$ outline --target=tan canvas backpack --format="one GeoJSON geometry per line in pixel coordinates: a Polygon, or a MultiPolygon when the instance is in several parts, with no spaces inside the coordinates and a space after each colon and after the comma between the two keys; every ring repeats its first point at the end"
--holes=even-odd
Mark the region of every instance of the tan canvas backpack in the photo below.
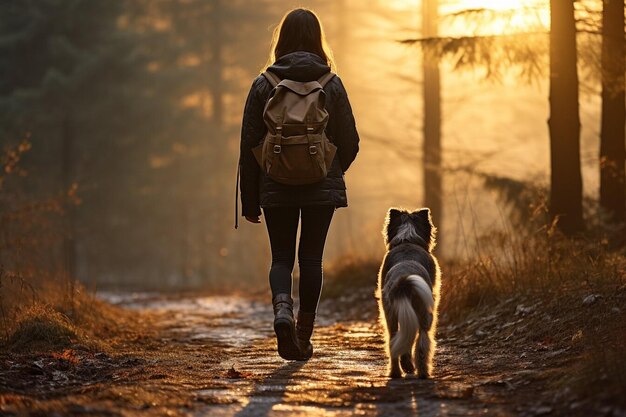
{"type": "Polygon", "coordinates": [[[318,182],[326,177],[337,149],[329,140],[325,133],[329,116],[325,108],[326,97],[323,88],[336,74],[329,72],[316,81],[300,82],[286,79],[282,80],[267,70],[263,74],[273,87],[272,91],[264,109],[263,118],[268,130],[261,144],[252,150],[262,170],[271,178],[279,183],[295,185],[318,182]]]}

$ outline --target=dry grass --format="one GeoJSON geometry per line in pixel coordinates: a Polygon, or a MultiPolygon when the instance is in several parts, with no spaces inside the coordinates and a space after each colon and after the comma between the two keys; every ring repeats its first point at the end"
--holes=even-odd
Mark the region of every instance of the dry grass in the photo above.
{"type": "Polygon", "coordinates": [[[8,351],[21,352],[44,352],[78,345],[89,350],[104,348],[103,343],[98,340],[106,335],[112,324],[119,322],[123,313],[97,300],[74,281],[75,277],[69,276],[63,260],[63,241],[68,231],[66,217],[68,207],[77,203],[74,185],[71,190],[52,192],[47,196],[35,198],[26,191],[36,182],[21,166],[21,161],[31,148],[28,135],[12,145],[0,150],[0,345],[8,351]]]}
{"type": "Polygon", "coordinates": [[[445,295],[442,299],[442,310],[453,320],[461,319],[469,309],[491,304],[508,297],[522,293],[530,293],[542,299],[557,297],[563,292],[586,294],[598,293],[618,285],[626,284],[626,257],[623,253],[609,251],[605,241],[568,239],[547,226],[536,233],[523,236],[500,233],[493,233],[482,240],[482,244],[473,259],[466,261],[449,261],[444,263],[444,278],[443,282],[445,295]]]}
{"type": "Polygon", "coordinates": [[[17,352],[34,351],[42,351],[59,350],[71,347],[73,345],[79,343],[86,346],[90,342],[89,337],[81,330],[72,324],[68,318],[49,306],[41,304],[34,304],[24,311],[19,320],[11,331],[8,332],[9,336],[6,345],[9,350],[17,352]]]}
{"type": "Polygon", "coordinates": [[[70,348],[93,352],[110,351],[109,341],[125,333],[138,330],[138,322],[131,317],[131,313],[96,299],[94,295],[86,292],[78,285],[71,303],[64,292],[52,287],[38,291],[34,301],[28,299],[20,304],[14,304],[13,308],[5,313],[9,316],[0,323],[0,347],[9,352],[24,353],[41,353],[52,352],[70,348]]]}
{"type": "MultiPolygon", "coordinates": [[[[553,300],[567,294],[579,296],[608,293],[626,284],[626,254],[623,249],[611,250],[608,246],[607,240],[602,238],[593,240],[568,238],[558,233],[552,225],[538,228],[536,232],[515,235],[507,232],[494,232],[478,238],[474,256],[466,260],[440,260],[443,272],[441,310],[451,322],[463,320],[469,312],[498,303],[508,298],[520,295],[533,295],[539,300],[553,300]]],[[[373,293],[381,259],[348,258],[326,267],[324,297],[334,298],[359,289],[365,289],[373,293]]]]}

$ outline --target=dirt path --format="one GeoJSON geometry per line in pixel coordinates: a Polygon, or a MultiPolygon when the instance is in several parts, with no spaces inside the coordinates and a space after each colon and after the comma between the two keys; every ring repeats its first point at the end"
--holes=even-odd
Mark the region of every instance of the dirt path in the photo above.
{"type": "MultiPolygon", "coordinates": [[[[539,300],[519,296],[473,312],[456,323],[440,322],[434,379],[425,381],[414,378],[391,380],[386,377],[386,361],[381,330],[376,318],[376,304],[370,291],[363,289],[337,299],[328,299],[320,304],[318,324],[313,339],[316,352],[309,362],[286,362],[277,355],[271,326],[273,317],[268,297],[256,298],[234,296],[186,297],[143,294],[104,297],[109,301],[131,310],[114,309],[119,320],[103,351],[88,350],[75,343],[58,352],[38,353],[3,352],[0,356],[0,416],[99,416],[116,417],[209,416],[213,417],[318,416],[586,416],[626,417],[618,404],[620,384],[601,385],[612,376],[605,368],[592,385],[577,386],[571,376],[583,357],[582,331],[577,330],[585,314],[576,303],[543,305],[539,300]]],[[[589,307],[610,314],[615,307],[608,301],[589,307]]],[[[592,331],[595,321],[583,331],[592,331]]],[[[597,342],[607,346],[599,334],[597,342]]],[[[611,365],[618,370],[619,361],[611,365]]]]}
{"type": "Polygon", "coordinates": [[[161,300],[141,301],[117,300],[127,307],[153,312],[164,318],[163,324],[169,337],[212,346],[220,346],[221,354],[217,378],[206,381],[205,388],[196,392],[196,401],[202,405],[191,413],[200,416],[353,416],[406,416],[538,415],[550,413],[551,408],[531,403],[523,410],[506,400],[516,389],[516,379],[523,379],[524,370],[506,365],[510,358],[499,356],[487,348],[473,349],[471,340],[461,340],[449,335],[445,328],[441,332],[435,377],[431,382],[411,378],[390,381],[386,376],[386,361],[379,327],[375,320],[342,322],[327,304],[320,307],[321,317],[313,338],[316,354],[307,363],[283,361],[276,353],[274,336],[271,328],[272,314],[269,302],[232,296],[186,299],[170,301],[161,300]],[[508,374],[502,375],[503,364],[508,374]],[[477,375],[475,369],[483,370],[477,375]]]}

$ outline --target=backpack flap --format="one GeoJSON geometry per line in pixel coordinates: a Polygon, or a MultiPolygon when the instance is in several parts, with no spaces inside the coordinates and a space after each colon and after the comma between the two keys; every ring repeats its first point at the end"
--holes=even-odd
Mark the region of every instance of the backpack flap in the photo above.
{"type": "Polygon", "coordinates": [[[299,135],[307,133],[307,127],[313,126],[316,132],[320,132],[325,129],[328,119],[328,114],[325,108],[325,94],[318,82],[304,83],[299,83],[284,79],[278,86],[266,104],[263,117],[268,130],[273,134],[277,134],[276,127],[283,126],[283,136],[299,135]],[[309,84],[299,86],[293,84],[309,84]]]}
{"type": "Polygon", "coordinates": [[[322,90],[321,84],[317,81],[313,81],[304,83],[285,79],[280,82],[276,87],[284,87],[297,94],[301,96],[305,96],[310,94],[318,90],[322,90]]]}

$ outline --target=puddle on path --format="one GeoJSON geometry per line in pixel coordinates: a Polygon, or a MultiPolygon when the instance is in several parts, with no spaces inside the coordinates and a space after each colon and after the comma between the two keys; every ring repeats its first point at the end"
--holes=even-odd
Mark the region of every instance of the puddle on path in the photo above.
{"type": "Polygon", "coordinates": [[[343,416],[441,416],[516,415],[491,404],[487,410],[468,377],[463,376],[452,358],[455,350],[440,340],[437,374],[444,378],[425,381],[414,378],[390,381],[386,376],[386,358],[378,322],[344,322],[339,324],[323,318],[312,339],[317,352],[309,362],[286,362],[276,354],[274,336],[271,326],[273,316],[270,304],[235,296],[225,296],[170,300],[148,296],[120,297],[116,298],[104,295],[107,299],[131,308],[165,312],[166,326],[180,338],[218,344],[223,348],[223,358],[220,364],[222,377],[208,381],[205,389],[196,392],[196,399],[205,405],[193,415],[214,417],[343,416]]]}

